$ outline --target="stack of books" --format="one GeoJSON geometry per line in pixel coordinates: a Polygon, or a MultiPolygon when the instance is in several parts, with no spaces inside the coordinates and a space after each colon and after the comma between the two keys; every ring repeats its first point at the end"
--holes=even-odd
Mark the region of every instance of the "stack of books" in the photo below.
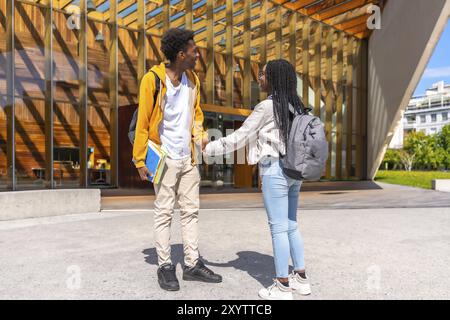
{"type": "Polygon", "coordinates": [[[155,184],[159,183],[164,167],[165,161],[167,154],[162,148],[150,140],[149,139],[148,145],[148,149],[146,159],[146,166],[153,176],[149,177],[149,178],[152,183],[155,184]]]}

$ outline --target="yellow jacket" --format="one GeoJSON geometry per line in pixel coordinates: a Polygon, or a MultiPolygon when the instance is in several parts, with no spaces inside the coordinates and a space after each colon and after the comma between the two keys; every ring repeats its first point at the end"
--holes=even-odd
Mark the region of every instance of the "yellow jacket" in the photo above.
{"type": "MultiPolygon", "coordinates": [[[[156,103],[154,102],[155,84],[155,76],[151,71],[147,72],[143,77],[140,85],[138,113],[133,150],[133,158],[136,168],[145,167],[145,161],[149,139],[158,145],[161,145],[160,137],[158,128],[160,123],[163,119],[163,110],[165,103],[164,99],[167,88],[165,83],[166,77],[166,68],[164,62],[159,65],[156,65],[151,68],[158,76],[160,80],[160,90],[156,99],[156,103]]],[[[192,155],[192,164],[195,165],[201,155],[201,140],[208,137],[203,128],[203,113],[200,106],[200,82],[196,74],[192,70],[187,70],[186,73],[190,90],[190,95],[189,99],[192,113],[193,112],[191,149],[192,155]]]]}

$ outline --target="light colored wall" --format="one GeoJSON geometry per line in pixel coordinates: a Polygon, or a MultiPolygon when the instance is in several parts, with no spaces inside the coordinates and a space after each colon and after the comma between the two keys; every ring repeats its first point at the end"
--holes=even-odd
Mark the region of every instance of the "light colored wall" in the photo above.
{"type": "Polygon", "coordinates": [[[0,221],[56,216],[73,214],[94,213],[100,212],[101,206],[101,196],[100,189],[58,189],[56,190],[44,190],[22,191],[0,192],[0,200],[1,206],[0,217],[0,221]]]}
{"type": "Polygon", "coordinates": [[[373,179],[384,156],[386,150],[394,134],[396,126],[401,117],[401,113],[405,110],[412,95],[422,75],[440,37],[447,23],[450,13],[450,0],[433,0],[429,1],[419,0],[392,0],[387,2],[382,15],[382,25],[380,30],[375,30],[369,40],[368,57],[368,103],[367,136],[368,149],[367,160],[367,175],[369,179],[373,179]]]}
{"type": "Polygon", "coordinates": [[[404,132],[403,117],[397,122],[396,129],[394,130],[394,134],[390,142],[389,147],[390,148],[395,149],[399,149],[403,148],[404,132]]]}

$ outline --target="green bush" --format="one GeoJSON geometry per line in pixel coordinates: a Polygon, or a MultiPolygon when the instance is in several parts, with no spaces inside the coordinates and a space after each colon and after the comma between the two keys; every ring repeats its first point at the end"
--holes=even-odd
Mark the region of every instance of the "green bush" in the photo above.
{"type": "Polygon", "coordinates": [[[387,150],[385,157],[380,167],[381,170],[394,170],[402,168],[407,169],[407,160],[412,161],[412,169],[417,170],[448,170],[450,167],[450,125],[446,125],[438,134],[428,136],[421,132],[412,132],[407,135],[404,140],[404,147],[402,150],[390,149],[387,150]]]}
{"type": "Polygon", "coordinates": [[[382,164],[380,168],[382,170],[395,170],[400,169],[403,167],[402,166],[400,158],[400,153],[401,151],[397,149],[388,149],[383,160],[382,164]]]}

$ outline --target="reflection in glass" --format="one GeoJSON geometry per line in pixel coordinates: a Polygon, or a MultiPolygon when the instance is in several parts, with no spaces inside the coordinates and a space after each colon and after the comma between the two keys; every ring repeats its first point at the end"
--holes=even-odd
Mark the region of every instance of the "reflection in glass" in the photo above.
{"type": "Polygon", "coordinates": [[[75,105],[66,103],[54,103],[54,153],[53,161],[54,177],[54,186],[57,188],[75,188],[79,186],[80,171],[79,148],[79,125],[78,106],[76,103],[75,105]]]}
{"type": "MultiPolygon", "coordinates": [[[[7,91],[6,84],[6,68],[7,64],[6,59],[6,30],[4,24],[0,23],[0,190],[5,190],[7,187],[7,119],[5,110],[6,104],[6,95],[7,91]]],[[[6,16],[5,12],[5,8],[6,4],[4,0],[0,4],[0,16],[6,16]]]]}
{"type": "Polygon", "coordinates": [[[44,101],[33,99],[23,99],[15,98],[15,133],[16,151],[15,156],[16,166],[17,190],[35,189],[42,189],[46,187],[45,180],[45,124],[44,101]]]}
{"type": "Polygon", "coordinates": [[[16,51],[15,58],[15,94],[21,97],[45,98],[45,47],[44,43],[45,23],[44,18],[45,10],[41,10],[39,7],[15,1],[15,47],[16,51]]]}
{"type": "MultiPolygon", "coordinates": [[[[1,104],[0,109],[0,190],[5,190],[7,187],[7,139],[7,119],[4,110],[3,104],[1,104]]],[[[2,101],[3,103],[3,96],[2,101]]]]}
{"type": "Polygon", "coordinates": [[[138,103],[137,97],[138,93],[138,79],[137,70],[138,66],[137,59],[137,44],[138,32],[120,28],[119,27],[118,36],[118,46],[119,86],[119,106],[133,105],[138,103]]]}
{"type": "Polygon", "coordinates": [[[88,162],[87,166],[88,170],[88,182],[90,186],[107,186],[111,185],[111,175],[110,166],[111,162],[110,155],[110,116],[108,108],[102,108],[98,106],[89,106],[88,119],[88,156],[87,158],[88,162]]]}

